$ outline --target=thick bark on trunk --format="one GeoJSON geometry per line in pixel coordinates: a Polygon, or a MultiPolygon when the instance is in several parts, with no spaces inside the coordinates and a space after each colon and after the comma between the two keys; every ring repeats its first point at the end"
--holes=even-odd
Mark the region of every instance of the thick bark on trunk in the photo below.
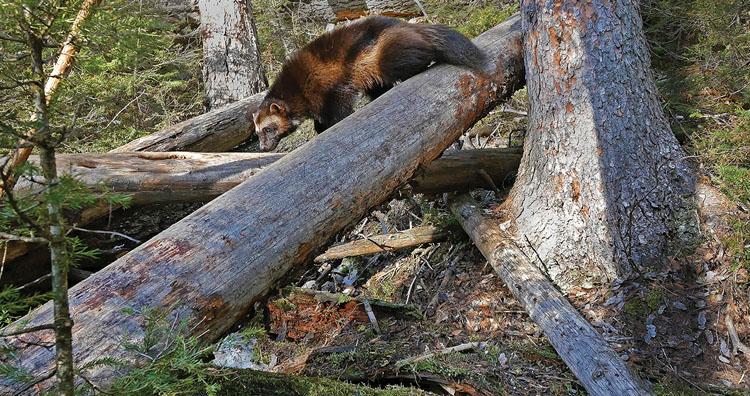
{"type": "MultiPolygon", "coordinates": [[[[292,267],[308,261],[321,246],[344,227],[384,200],[411,177],[419,166],[432,160],[501,99],[507,97],[522,84],[520,18],[514,18],[474,40],[493,62],[487,75],[478,77],[463,69],[442,64],[404,82],[300,148],[205,206],[72,288],[70,295],[73,317],[77,324],[73,336],[75,355],[79,366],[104,356],[139,360],[138,355],[126,349],[123,340],[139,343],[144,335],[144,312],[156,307],[167,309],[170,317],[187,320],[193,333],[211,341],[227,330],[238,319],[292,267]],[[122,312],[128,306],[135,314],[127,315],[122,312]]],[[[45,336],[31,334],[6,339],[10,346],[16,349],[14,363],[37,377],[53,370],[53,351],[22,342],[45,336]]],[[[51,306],[47,303],[10,327],[33,326],[51,321],[51,306]]],[[[101,367],[92,367],[86,377],[95,381],[106,381],[111,373],[101,367]]],[[[15,389],[21,385],[3,377],[0,381],[0,392],[15,389]]]]}
{"type": "Polygon", "coordinates": [[[199,0],[199,5],[203,35],[203,73],[207,107],[210,109],[219,107],[253,95],[267,88],[268,84],[263,70],[251,2],[250,0],[199,0]]]}
{"type": "Polygon", "coordinates": [[[522,5],[526,74],[530,107],[524,155],[509,201],[509,206],[519,237],[527,238],[547,265],[556,285],[566,288],[587,278],[603,281],[625,276],[645,266],[658,265],[666,256],[680,229],[691,228],[694,182],[688,163],[663,114],[650,69],[649,51],[643,36],[636,0],[597,1],[589,2],[523,0],[522,5]]]}
{"type": "Polygon", "coordinates": [[[500,230],[500,222],[493,219],[484,218],[479,204],[466,194],[453,199],[451,210],[473,241],[533,320],[543,331],[559,355],[591,395],[645,395],[649,393],[638,378],[630,373],[626,365],[598,334],[595,330],[575,309],[545,275],[516,245],[509,235],[500,230]]]}
{"type": "Polygon", "coordinates": [[[355,19],[363,16],[372,14],[399,17],[412,17],[422,15],[414,0],[302,0],[298,0],[293,3],[295,8],[300,14],[316,19],[327,22],[332,22],[355,19]]]}
{"type": "Polygon", "coordinates": [[[112,152],[155,151],[181,151],[217,152],[230,150],[248,139],[253,133],[252,113],[256,111],[266,92],[262,92],[210,111],[206,113],[179,123],[155,133],[143,137],[110,151],[112,152]]]}

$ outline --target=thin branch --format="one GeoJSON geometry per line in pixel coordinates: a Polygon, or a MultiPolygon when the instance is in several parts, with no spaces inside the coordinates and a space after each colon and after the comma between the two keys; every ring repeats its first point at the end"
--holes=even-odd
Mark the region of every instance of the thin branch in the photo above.
{"type": "Polygon", "coordinates": [[[106,234],[120,237],[131,241],[137,244],[141,244],[141,241],[124,234],[118,232],[112,231],[98,230],[94,230],[86,229],[74,226],[72,229],[78,231],[93,233],[100,234],[106,234]]]}
{"type": "Polygon", "coordinates": [[[396,367],[398,368],[421,361],[437,356],[442,355],[474,349],[480,346],[480,342],[469,342],[440,350],[434,352],[428,353],[414,357],[407,358],[400,360],[396,362],[396,367]]]}
{"type": "Polygon", "coordinates": [[[0,242],[5,241],[17,241],[29,243],[47,243],[48,241],[47,239],[39,237],[28,237],[20,236],[3,232],[0,232],[0,242]]]}

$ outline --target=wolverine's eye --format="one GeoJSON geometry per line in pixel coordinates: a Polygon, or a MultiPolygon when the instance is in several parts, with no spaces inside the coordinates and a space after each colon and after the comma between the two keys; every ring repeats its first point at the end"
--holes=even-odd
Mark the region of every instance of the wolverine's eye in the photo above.
{"type": "Polygon", "coordinates": [[[263,133],[266,134],[271,134],[273,132],[271,128],[269,127],[264,127],[262,130],[263,133]]]}

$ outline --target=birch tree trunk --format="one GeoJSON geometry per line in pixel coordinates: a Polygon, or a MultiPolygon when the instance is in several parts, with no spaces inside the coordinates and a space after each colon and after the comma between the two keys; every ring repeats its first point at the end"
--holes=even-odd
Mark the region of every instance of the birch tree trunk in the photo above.
{"type": "Polygon", "coordinates": [[[663,114],[650,68],[649,52],[643,34],[638,5],[636,0],[594,1],[589,2],[524,0],[522,4],[522,24],[525,37],[524,51],[529,101],[529,125],[519,174],[507,203],[520,239],[527,238],[547,265],[554,281],[564,288],[589,277],[602,281],[626,275],[645,266],[658,265],[669,252],[679,230],[694,229],[692,202],[694,179],[682,151],[663,114]]]}
{"type": "Polygon", "coordinates": [[[200,0],[199,5],[203,36],[203,50],[204,56],[203,73],[206,96],[206,104],[209,109],[217,107],[248,97],[265,89],[268,84],[262,66],[254,19],[250,0],[200,0]]]}

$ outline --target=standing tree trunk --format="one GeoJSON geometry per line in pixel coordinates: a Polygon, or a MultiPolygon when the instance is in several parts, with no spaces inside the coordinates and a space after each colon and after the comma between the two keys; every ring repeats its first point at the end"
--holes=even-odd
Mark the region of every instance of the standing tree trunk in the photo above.
{"type": "Polygon", "coordinates": [[[530,106],[528,131],[518,177],[507,204],[519,238],[530,243],[548,267],[550,275],[559,286],[565,288],[587,278],[602,281],[627,275],[646,266],[657,265],[669,253],[677,231],[694,230],[691,198],[694,188],[694,180],[683,153],[663,114],[650,68],[649,52],[643,35],[637,0],[592,1],[588,2],[524,0],[522,6],[526,76],[530,106]]]}
{"type": "Polygon", "coordinates": [[[204,56],[203,73],[207,107],[211,109],[248,97],[265,89],[268,84],[262,66],[258,41],[250,0],[200,0],[199,5],[203,36],[203,50],[204,56]]]}

